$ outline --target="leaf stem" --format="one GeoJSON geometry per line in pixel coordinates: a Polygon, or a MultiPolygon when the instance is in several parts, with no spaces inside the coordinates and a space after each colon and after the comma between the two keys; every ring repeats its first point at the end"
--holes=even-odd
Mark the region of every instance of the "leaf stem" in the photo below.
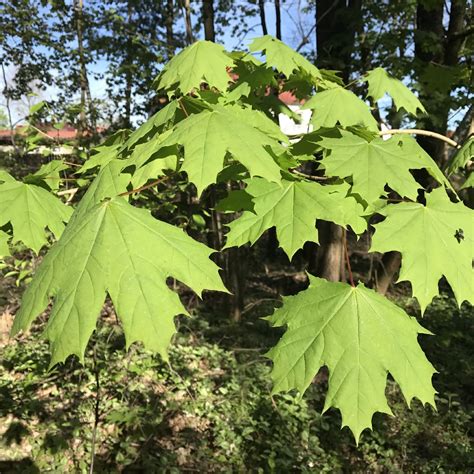
{"type": "Polygon", "coordinates": [[[184,113],[186,117],[189,117],[189,114],[183,104],[181,99],[182,98],[178,99],[179,106],[184,113]]]}
{"type": "Polygon", "coordinates": [[[347,240],[347,232],[344,228],[343,241],[344,251],[347,268],[349,275],[349,280],[352,287],[355,287],[352,270],[351,267],[349,258],[347,240]]]}
{"type": "Polygon", "coordinates": [[[155,180],[150,183],[134,189],[118,194],[118,196],[126,196],[137,193],[155,186],[160,183],[168,179],[170,177],[166,176],[165,177],[155,180]]]}
{"type": "Polygon", "coordinates": [[[383,136],[383,135],[406,134],[422,135],[427,136],[441,140],[456,148],[460,148],[459,144],[453,140],[441,134],[435,132],[419,129],[386,129],[388,130],[379,131],[379,135],[383,136]]]}

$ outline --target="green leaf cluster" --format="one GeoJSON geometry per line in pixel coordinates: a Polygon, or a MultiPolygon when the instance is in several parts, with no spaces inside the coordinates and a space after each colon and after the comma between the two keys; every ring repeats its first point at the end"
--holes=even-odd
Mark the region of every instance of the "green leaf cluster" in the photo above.
{"type": "MultiPolygon", "coordinates": [[[[177,294],[168,287],[167,278],[178,280],[200,295],[204,289],[226,291],[215,264],[208,258],[213,251],[143,208],[147,201],[134,198],[141,193],[153,193],[163,180],[177,192],[185,188],[202,207],[213,190],[230,191],[213,211],[241,212],[228,224],[226,247],[254,244],[269,229],[274,227],[280,245],[290,260],[308,242],[318,243],[317,221],[328,221],[342,226],[357,238],[365,232],[373,238],[371,252],[399,251],[402,255],[400,279],[409,281],[423,311],[439,292],[438,283],[444,275],[460,303],[474,300],[472,260],[474,256],[474,212],[461,202],[452,184],[431,157],[406,133],[385,138],[368,102],[335,74],[322,71],[277,39],[267,36],[254,40],[248,52],[226,52],[223,47],[206,41],[196,42],[173,57],[155,80],[155,89],[168,93],[168,103],[133,132],[119,132],[97,147],[75,176],[90,183],[74,211],[52,194],[59,187],[47,185],[49,174],[59,178],[66,169],[63,163],[51,163],[21,183],[4,172],[0,173],[0,253],[8,253],[8,241],[20,241],[37,252],[48,242],[48,228],[57,240],[44,258],[24,296],[13,331],[25,330],[53,299],[46,334],[51,343],[52,365],[74,354],[82,359],[107,294],[110,298],[123,327],[128,346],[137,341],[166,358],[167,348],[175,331],[173,317],[187,313],[177,294]],[[280,102],[277,94],[285,89],[306,100],[302,108],[311,109],[313,130],[295,143],[295,137],[285,137],[277,123],[278,113],[295,114],[280,102]],[[422,170],[431,177],[426,190],[414,172],[422,170]],[[265,61],[256,58],[252,53],[264,53],[265,61]],[[304,172],[311,166],[315,173],[304,172]]],[[[312,278],[310,288],[289,299],[269,319],[274,326],[286,326],[286,333],[269,354],[274,363],[275,392],[296,389],[302,394],[323,365],[329,368],[329,386],[325,409],[337,407],[357,440],[376,412],[391,413],[384,392],[388,373],[396,380],[408,402],[414,397],[434,405],[434,390],[430,381],[434,371],[417,342],[417,336],[428,332],[396,305],[363,284],[351,285],[312,278]]],[[[368,94],[375,102],[387,92],[398,108],[412,114],[425,109],[405,85],[378,68],[360,79],[368,83],[368,94]]],[[[450,172],[466,164],[470,156],[467,148],[461,150],[449,168],[450,172]]],[[[202,215],[193,214],[194,221],[203,224],[202,215]]]]}

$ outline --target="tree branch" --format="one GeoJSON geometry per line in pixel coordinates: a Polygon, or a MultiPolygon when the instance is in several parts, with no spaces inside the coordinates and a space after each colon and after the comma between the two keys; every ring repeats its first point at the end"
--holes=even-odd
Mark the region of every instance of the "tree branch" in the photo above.
{"type": "Polygon", "coordinates": [[[379,135],[383,136],[384,135],[405,134],[422,135],[427,136],[441,140],[456,148],[460,148],[459,144],[453,140],[441,134],[435,132],[419,129],[386,129],[388,130],[379,131],[379,135]]]}

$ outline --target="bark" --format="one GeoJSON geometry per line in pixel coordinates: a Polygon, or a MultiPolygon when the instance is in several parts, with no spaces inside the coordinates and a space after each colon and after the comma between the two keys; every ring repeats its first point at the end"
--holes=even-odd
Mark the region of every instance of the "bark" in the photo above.
{"type": "Polygon", "coordinates": [[[79,61],[79,86],[81,90],[81,111],[79,117],[78,138],[81,139],[87,129],[87,122],[86,111],[88,108],[90,117],[92,129],[95,133],[96,130],[94,112],[91,93],[87,76],[87,69],[84,51],[84,35],[83,4],[83,0],[75,0],[74,8],[76,23],[76,27],[77,45],[79,61]]]}
{"type": "MultiPolygon", "coordinates": [[[[340,69],[343,73],[343,79],[348,83],[350,76],[352,59],[356,34],[362,28],[362,0],[318,0],[316,10],[316,33],[317,59],[318,65],[331,69],[340,69]]],[[[317,275],[332,281],[338,281],[345,279],[344,234],[343,229],[335,224],[323,222],[318,225],[320,246],[317,253],[315,270],[317,275]]],[[[310,269],[314,260],[310,259],[310,269]]]]}
{"type": "Polygon", "coordinates": [[[184,13],[185,24],[186,36],[187,44],[189,45],[193,43],[194,39],[192,29],[191,13],[190,0],[182,0],[182,6],[184,13]]]}
{"type": "Polygon", "coordinates": [[[247,255],[246,254],[248,250],[244,248],[232,248],[227,251],[226,268],[226,280],[228,288],[232,293],[228,298],[230,315],[232,321],[237,322],[241,321],[244,305],[245,283],[248,267],[247,255]]]}
{"type": "MultiPolygon", "coordinates": [[[[435,1],[419,0],[417,6],[416,14],[415,49],[415,56],[419,78],[430,64],[449,67],[456,66],[459,62],[459,57],[465,37],[463,34],[466,18],[467,4],[466,0],[453,0],[450,6],[448,30],[446,35],[443,26],[444,2],[440,0],[435,1]]],[[[451,89],[434,95],[432,90],[421,82],[420,98],[428,110],[428,115],[419,120],[417,127],[435,131],[446,135],[451,102],[450,97],[451,89]]],[[[425,137],[419,137],[418,142],[441,166],[447,157],[447,150],[443,142],[425,137]]]]}
{"type": "Polygon", "coordinates": [[[263,35],[267,35],[268,34],[267,23],[266,25],[265,7],[264,0],[259,0],[258,5],[259,5],[259,9],[260,19],[262,30],[263,35]]]}
{"type": "Polygon", "coordinates": [[[344,233],[342,227],[332,223],[320,221],[318,224],[319,238],[320,245],[318,251],[316,259],[316,267],[314,270],[317,276],[324,278],[331,281],[340,281],[341,277],[341,268],[344,264],[344,233]]]}
{"type": "MultiPolygon", "coordinates": [[[[133,75],[132,66],[133,59],[132,55],[133,39],[131,30],[128,30],[127,35],[127,50],[126,57],[125,80],[125,97],[124,95],[125,103],[124,122],[123,124],[124,128],[131,128],[131,120],[132,98],[133,75]]],[[[128,0],[127,9],[127,21],[129,25],[131,24],[133,9],[131,0],[128,0]]]]}
{"type": "Polygon", "coordinates": [[[361,31],[362,25],[362,0],[318,0],[316,6],[316,37],[317,57],[318,65],[328,68],[341,70],[343,73],[343,79],[347,82],[349,78],[353,53],[356,33],[361,31]]]}
{"type": "Polygon", "coordinates": [[[202,13],[204,26],[205,40],[215,42],[214,16],[214,9],[213,0],[203,0],[202,9],[202,13]]]}
{"type": "Polygon", "coordinates": [[[166,16],[164,21],[166,30],[166,42],[167,46],[168,58],[169,59],[173,56],[175,51],[173,26],[174,22],[174,15],[173,0],[167,0],[166,9],[166,16]]]}
{"type": "Polygon", "coordinates": [[[379,293],[384,294],[388,291],[390,285],[398,271],[400,267],[401,261],[401,253],[394,251],[384,253],[381,263],[378,268],[376,276],[376,288],[379,293]]]}
{"type": "Polygon", "coordinates": [[[281,40],[282,39],[281,30],[281,13],[280,0],[275,0],[275,10],[276,30],[276,35],[277,39],[281,40]]]}

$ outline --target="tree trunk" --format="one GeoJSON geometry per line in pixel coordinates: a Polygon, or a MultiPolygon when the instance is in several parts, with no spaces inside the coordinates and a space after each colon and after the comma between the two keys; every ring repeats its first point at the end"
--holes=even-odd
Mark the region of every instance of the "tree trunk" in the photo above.
{"type": "MultiPolygon", "coordinates": [[[[87,74],[83,40],[83,0],[76,0],[74,5],[76,24],[76,33],[78,45],[79,69],[79,83],[81,94],[81,109],[79,118],[78,135],[79,140],[82,138],[87,128],[87,120],[86,116],[87,102],[89,102],[89,111],[92,112],[92,102],[89,84],[87,74]]],[[[93,123],[93,113],[91,113],[91,119],[93,123]]]]}
{"type": "Polygon", "coordinates": [[[394,251],[384,253],[381,263],[378,267],[376,277],[376,288],[379,293],[384,294],[388,291],[390,285],[398,271],[400,267],[401,261],[401,253],[394,251]]]}
{"type": "Polygon", "coordinates": [[[259,9],[260,19],[262,30],[263,35],[267,35],[268,31],[266,22],[265,9],[265,5],[264,0],[260,0],[258,1],[259,9]]]}
{"type": "Polygon", "coordinates": [[[166,17],[164,22],[166,30],[166,40],[168,56],[168,61],[173,56],[175,51],[174,40],[173,26],[174,22],[174,15],[173,0],[167,0],[166,9],[166,17]]]}
{"type": "MultiPolygon", "coordinates": [[[[318,65],[331,69],[340,69],[343,73],[343,79],[348,83],[350,76],[352,55],[354,51],[355,36],[362,26],[362,14],[361,10],[362,0],[351,0],[347,2],[340,0],[318,0],[316,10],[316,33],[317,59],[318,65]]],[[[339,281],[345,277],[344,266],[344,232],[342,228],[332,223],[322,222],[318,225],[320,246],[317,253],[315,270],[317,275],[332,281],[339,281]]]]}
{"type": "Polygon", "coordinates": [[[348,82],[351,69],[352,58],[354,51],[356,33],[360,32],[363,24],[362,19],[362,0],[318,0],[316,3],[316,38],[317,60],[319,66],[342,71],[344,81],[348,82]]]}
{"type": "MultiPolygon", "coordinates": [[[[133,77],[132,65],[133,61],[132,50],[133,45],[133,41],[132,32],[129,30],[127,33],[127,47],[125,71],[125,110],[123,124],[123,128],[131,128],[132,95],[133,77]]],[[[132,19],[132,1],[128,0],[127,5],[127,22],[130,26],[132,19]]]]}
{"type": "Polygon", "coordinates": [[[202,9],[202,13],[204,26],[205,40],[215,42],[214,16],[214,9],[213,0],[203,0],[202,9]]]}
{"type": "MultiPolygon", "coordinates": [[[[459,56],[465,37],[462,33],[465,27],[467,6],[466,0],[452,0],[450,6],[448,30],[446,34],[443,25],[444,4],[443,0],[432,1],[424,0],[419,0],[417,6],[416,17],[415,46],[415,56],[417,67],[417,73],[420,79],[427,68],[433,65],[440,67],[453,67],[459,64],[459,56]]],[[[448,119],[451,103],[451,89],[434,94],[430,87],[425,87],[421,79],[420,82],[420,98],[427,108],[428,114],[419,119],[417,126],[443,134],[447,133],[448,119]]],[[[440,166],[447,156],[445,143],[426,137],[419,137],[418,140],[420,144],[440,166]]]]}
{"type": "Polygon", "coordinates": [[[281,13],[280,0],[275,0],[275,11],[276,31],[276,35],[277,39],[281,40],[282,39],[281,30],[281,13]]]}
{"type": "Polygon", "coordinates": [[[187,44],[189,45],[193,43],[194,41],[192,29],[191,12],[190,4],[190,0],[182,0],[182,5],[184,13],[185,23],[186,36],[187,44]]]}
{"type": "Polygon", "coordinates": [[[344,233],[343,228],[333,223],[322,221],[318,222],[319,244],[320,244],[317,254],[316,261],[316,268],[312,269],[316,275],[331,281],[340,281],[341,277],[341,269],[344,264],[344,250],[343,241],[344,233]]]}

